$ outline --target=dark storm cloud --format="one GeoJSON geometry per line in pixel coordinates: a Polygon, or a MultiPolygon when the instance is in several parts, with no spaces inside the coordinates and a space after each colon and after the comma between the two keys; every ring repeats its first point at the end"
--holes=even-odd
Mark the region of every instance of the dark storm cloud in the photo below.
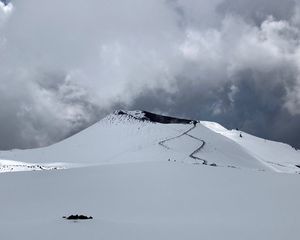
{"type": "Polygon", "coordinates": [[[300,146],[299,128],[297,124],[300,112],[300,13],[298,1],[260,0],[214,0],[206,1],[184,0],[149,1],[129,0],[120,1],[82,0],[55,0],[49,1],[28,0],[12,2],[6,6],[0,3],[0,103],[0,148],[7,148],[42,146],[62,139],[93,123],[109,112],[119,107],[145,109],[178,116],[217,121],[231,128],[238,127],[260,136],[280,140],[300,146]]]}
{"type": "Polygon", "coordinates": [[[299,148],[299,134],[300,127],[299,125],[300,115],[292,115],[282,105],[286,96],[286,92],[283,83],[277,83],[272,86],[269,84],[261,84],[259,78],[273,78],[275,74],[271,74],[267,76],[254,76],[257,74],[246,70],[239,73],[237,77],[240,79],[234,81],[235,86],[238,90],[234,95],[234,103],[231,96],[233,83],[229,81],[219,87],[207,86],[200,84],[197,86],[182,86],[177,94],[169,94],[164,92],[158,91],[144,93],[136,99],[133,109],[144,109],[176,116],[220,122],[225,126],[230,129],[238,128],[261,137],[290,143],[292,145],[299,148]]]}
{"type": "Polygon", "coordinates": [[[286,1],[278,0],[251,0],[253,1],[245,0],[225,0],[220,4],[218,5],[217,10],[220,13],[224,15],[229,14],[236,14],[246,19],[254,22],[259,25],[269,16],[273,16],[277,20],[289,20],[293,15],[295,10],[296,4],[295,0],[284,0],[286,1]]]}

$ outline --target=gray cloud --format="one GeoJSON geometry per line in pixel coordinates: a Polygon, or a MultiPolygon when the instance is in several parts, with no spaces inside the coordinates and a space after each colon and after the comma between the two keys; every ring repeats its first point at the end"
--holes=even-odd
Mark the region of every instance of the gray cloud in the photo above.
{"type": "Polygon", "coordinates": [[[92,0],[88,2],[81,0],[75,2],[70,0],[65,1],[55,0],[42,2],[35,0],[13,2],[13,10],[12,5],[0,6],[1,21],[0,38],[2,44],[0,50],[0,66],[1,76],[0,101],[7,104],[0,107],[2,127],[0,129],[3,137],[0,141],[0,148],[4,149],[16,147],[23,147],[42,146],[66,137],[98,120],[112,109],[116,105],[130,103],[133,95],[139,92],[146,86],[151,88],[157,84],[152,79],[160,80],[160,73],[164,74],[164,63],[172,56],[172,49],[168,47],[169,39],[175,39],[173,35],[178,31],[175,21],[176,14],[159,1],[144,3],[132,0],[122,3],[118,1],[98,1],[92,0]],[[149,15],[151,9],[156,10],[149,15]],[[160,59],[159,51],[164,59],[160,59]],[[6,137],[11,132],[10,136],[6,137]]]}
{"type": "MultiPolygon", "coordinates": [[[[248,20],[230,14],[223,18],[221,28],[217,28],[199,31],[194,30],[187,34],[186,40],[182,46],[183,53],[187,62],[176,77],[178,91],[173,94],[150,92],[145,92],[138,97],[133,108],[145,108],[149,110],[160,111],[175,115],[181,114],[185,117],[192,117],[220,122],[230,128],[239,128],[259,136],[286,142],[298,147],[300,146],[299,131],[299,63],[298,59],[299,49],[299,29],[294,21],[276,20],[268,16],[259,26],[251,24],[248,20]]],[[[289,17],[295,20],[295,15],[289,17]]]]}
{"type": "Polygon", "coordinates": [[[176,115],[217,121],[229,127],[238,127],[257,135],[287,142],[300,147],[300,136],[297,136],[300,111],[300,80],[299,76],[300,34],[300,13],[298,1],[279,1],[221,0],[199,1],[192,0],[140,1],[136,0],[112,1],[88,0],[67,1],[56,0],[48,1],[28,0],[11,2],[14,5],[0,5],[0,100],[4,104],[0,105],[0,148],[5,149],[20,147],[24,148],[46,145],[64,138],[93,123],[109,112],[118,107],[129,108],[139,108],[176,115]]]}
{"type": "Polygon", "coordinates": [[[245,19],[255,23],[255,24],[259,25],[269,16],[273,16],[277,20],[289,20],[293,15],[295,10],[296,4],[296,0],[284,0],[286,1],[276,0],[271,1],[269,0],[251,0],[253,1],[245,0],[225,0],[217,6],[217,11],[223,15],[230,14],[237,14],[245,19]]]}

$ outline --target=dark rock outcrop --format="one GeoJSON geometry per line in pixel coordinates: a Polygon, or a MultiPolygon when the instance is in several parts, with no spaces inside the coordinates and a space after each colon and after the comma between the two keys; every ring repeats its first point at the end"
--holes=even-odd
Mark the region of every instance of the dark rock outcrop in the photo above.
{"type": "Polygon", "coordinates": [[[93,218],[92,216],[78,215],[71,215],[67,217],[65,216],[62,217],[66,219],[69,220],[84,220],[93,219],[93,218]]]}
{"type": "Polygon", "coordinates": [[[115,114],[120,115],[126,115],[137,120],[143,121],[147,121],[156,123],[169,124],[192,124],[193,122],[194,126],[197,122],[196,120],[186,119],[174,117],[166,116],[149,112],[145,111],[141,111],[141,116],[137,117],[133,115],[126,111],[120,110],[118,111],[116,111],[115,114]]]}

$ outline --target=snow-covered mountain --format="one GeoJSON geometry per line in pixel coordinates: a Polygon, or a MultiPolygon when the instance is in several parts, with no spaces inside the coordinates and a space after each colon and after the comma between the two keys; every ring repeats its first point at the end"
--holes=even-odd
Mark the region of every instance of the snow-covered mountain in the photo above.
{"type": "Polygon", "coordinates": [[[280,240],[284,239],[298,240],[300,216],[297,209],[300,201],[299,174],[280,174],[276,172],[289,173],[298,173],[299,152],[287,145],[258,138],[236,130],[228,130],[216,123],[166,117],[141,111],[117,111],[89,128],[63,141],[48,147],[38,149],[5,151],[0,152],[1,163],[0,168],[2,172],[14,172],[0,174],[1,190],[0,204],[1,208],[0,221],[1,240],[40,240],[67,239],[78,240],[85,239],[96,240],[100,239],[119,240],[181,240],[218,239],[242,240],[264,239],[280,240]],[[82,214],[94,217],[89,220],[74,221],[66,220],[63,216],[82,214]]]}
{"type": "Polygon", "coordinates": [[[64,166],[68,169],[71,163],[76,165],[97,165],[136,162],[146,162],[173,161],[191,164],[201,164],[209,166],[227,168],[248,169],[262,171],[272,171],[290,173],[299,173],[300,152],[287,145],[258,138],[237,130],[228,130],[216,123],[210,122],[204,122],[168,117],[143,111],[116,111],[89,128],[63,141],[48,147],[28,150],[0,151],[0,158],[6,161],[0,161],[0,171],[19,169],[13,161],[13,165],[7,160],[20,161],[24,171],[24,162],[30,163],[28,170],[32,170],[32,163],[41,166],[56,163],[60,167],[64,166]],[[6,167],[12,165],[16,167],[6,167]]]}

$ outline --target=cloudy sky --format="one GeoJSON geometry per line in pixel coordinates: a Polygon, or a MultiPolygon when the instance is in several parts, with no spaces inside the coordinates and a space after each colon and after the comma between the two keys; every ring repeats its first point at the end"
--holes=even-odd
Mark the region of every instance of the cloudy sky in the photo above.
{"type": "Polygon", "coordinates": [[[286,142],[294,146],[300,147],[300,0],[143,0],[12,0],[4,4],[0,2],[0,149],[27,148],[47,145],[60,140],[90,125],[115,109],[141,109],[184,117],[217,121],[229,128],[239,128],[262,137],[286,142]]]}

